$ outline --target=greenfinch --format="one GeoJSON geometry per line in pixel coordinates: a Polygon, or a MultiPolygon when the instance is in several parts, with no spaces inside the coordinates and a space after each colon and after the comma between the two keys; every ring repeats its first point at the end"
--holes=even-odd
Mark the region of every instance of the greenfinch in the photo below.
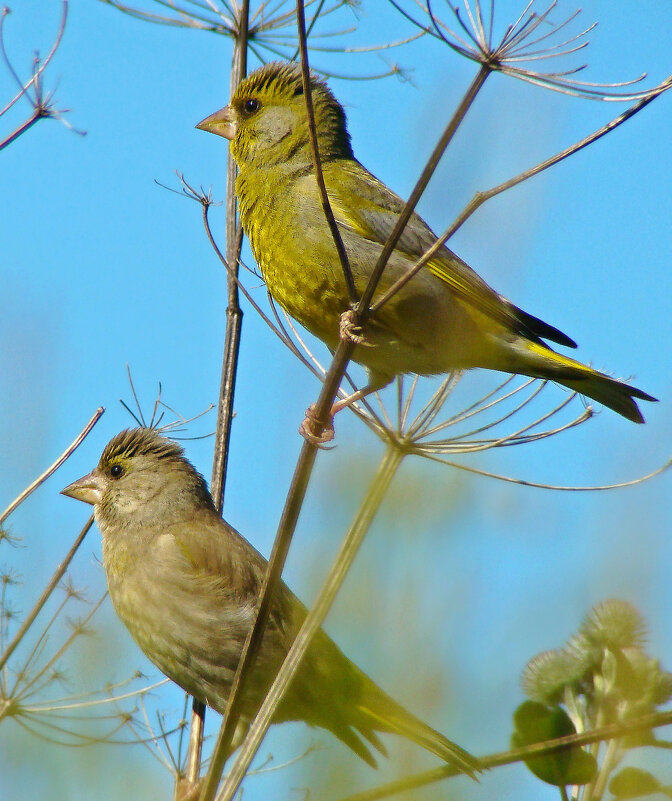
{"type": "MultiPolygon", "coordinates": [[[[242,80],[227,106],[204,119],[196,127],[230,139],[231,153],[239,169],[236,186],[241,222],[271,296],[302,325],[334,350],[339,342],[341,315],[351,307],[339,257],[322,206],[314,169],[300,67],[294,63],[269,63],[242,80]]],[[[577,344],[560,330],[525,312],[496,292],[445,245],[416,275],[366,322],[365,341],[355,347],[353,359],[368,369],[368,385],[357,396],[383,387],[401,373],[428,375],[478,367],[552,380],[603,404],[635,423],[645,422],[634,399],[654,401],[652,396],[554,351],[543,340],[574,348],[577,344]]],[[[320,156],[328,197],[350,264],[357,292],[361,294],[405,203],[354,158],[343,109],[324,82],[312,74],[311,90],[320,156]]],[[[388,262],[377,290],[381,296],[433,245],[437,237],[417,214],[411,216],[388,262]]]]}
{"type": "MultiPolygon", "coordinates": [[[[182,447],[149,428],[137,428],[119,433],[106,445],[96,469],[61,491],[66,495],[93,505],[103,544],[103,561],[111,600],[117,614],[147,657],[166,675],[186,691],[222,714],[225,710],[244,641],[254,620],[257,599],[268,564],[252,545],[218,515],[204,479],[184,456],[182,447]]],[[[295,678],[277,709],[273,723],[297,720],[329,730],[371,766],[376,766],[367,743],[385,755],[386,751],[376,732],[401,734],[470,775],[477,769],[477,760],[401,707],[348,659],[322,629],[313,640],[295,678]]],[[[306,615],[306,609],[285,584],[281,582],[273,601],[268,625],[244,698],[236,746],[254,718],[306,615]]]]}

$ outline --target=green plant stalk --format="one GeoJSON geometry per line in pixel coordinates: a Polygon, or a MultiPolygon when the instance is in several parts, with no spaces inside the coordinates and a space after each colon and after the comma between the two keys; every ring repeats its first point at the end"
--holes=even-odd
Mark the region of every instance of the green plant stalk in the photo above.
{"type": "Polygon", "coordinates": [[[389,444],[366,495],[344,540],[314,605],[303,624],[255,719],[252,724],[234,764],[222,787],[217,801],[231,801],[246,773],[272,721],[274,713],[288,686],[293,679],[313,638],[320,628],[355,558],[376,514],[403,459],[406,454],[393,444],[389,444]]]}
{"type": "MultiPolygon", "coordinates": [[[[480,757],[479,761],[483,770],[522,762],[532,757],[537,757],[556,752],[571,746],[579,746],[606,741],[636,732],[644,731],[672,724],[672,709],[667,711],[652,713],[630,721],[605,726],[591,730],[529,745],[521,748],[480,757]]],[[[358,793],[340,799],[340,801],[378,801],[408,790],[417,789],[456,775],[460,770],[453,765],[448,764],[358,793]]],[[[660,743],[660,747],[667,747],[667,744],[660,743]]]]}
{"type": "MultiPolygon", "coordinates": [[[[582,801],[593,801],[593,794],[600,772],[599,770],[597,776],[583,787],[582,801]]],[[[598,728],[604,725],[604,709],[602,705],[598,705],[597,711],[591,723],[594,728],[598,728]]],[[[599,765],[599,760],[600,750],[603,743],[598,741],[590,744],[589,752],[594,758],[599,765]]],[[[589,716],[587,716],[587,724],[589,716]]]]}
{"type": "MultiPolygon", "coordinates": [[[[289,489],[270,556],[266,573],[259,595],[255,621],[245,642],[231,690],[226,714],[218,735],[218,739],[212,754],[208,776],[199,797],[200,801],[210,801],[214,798],[227,756],[239,715],[241,702],[247,680],[260,646],[270,611],[271,598],[279,582],[309,483],[318,450],[315,444],[306,440],[303,444],[289,489]]],[[[342,380],[354,343],[350,341],[341,341],[324,380],[323,386],[315,406],[317,419],[326,417],[342,380]]]]}
{"type": "MultiPolygon", "coordinates": [[[[589,796],[592,801],[601,801],[607,786],[607,783],[611,774],[618,763],[620,747],[620,738],[614,738],[608,742],[604,758],[601,766],[595,779],[591,783],[589,796]]],[[[589,797],[584,793],[584,800],[589,797]]]]}

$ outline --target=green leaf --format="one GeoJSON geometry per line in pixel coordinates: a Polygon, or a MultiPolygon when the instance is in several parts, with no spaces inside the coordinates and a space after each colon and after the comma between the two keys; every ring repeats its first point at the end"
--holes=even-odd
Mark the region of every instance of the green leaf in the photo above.
{"type": "MultiPolygon", "coordinates": [[[[513,749],[577,733],[575,727],[566,712],[559,706],[549,707],[533,701],[526,701],[518,707],[514,714],[514,732],[511,739],[513,749]]],[[[543,781],[555,786],[578,785],[585,784],[592,780],[598,770],[596,760],[579,746],[568,746],[554,753],[525,759],[525,764],[532,773],[543,781]]]]}
{"type": "Polygon", "coordinates": [[[635,798],[651,794],[665,790],[657,778],[648,772],[634,767],[626,767],[613,777],[609,784],[609,790],[616,798],[623,799],[635,798]]]}

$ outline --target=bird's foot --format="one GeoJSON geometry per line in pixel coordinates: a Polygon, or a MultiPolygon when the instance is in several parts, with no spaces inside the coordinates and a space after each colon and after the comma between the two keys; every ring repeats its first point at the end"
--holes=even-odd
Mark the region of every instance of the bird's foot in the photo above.
{"type": "Polygon", "coordinates": [[[299,429],[299,433],[310,443],[321,449],[327,449],[327,443],[331,442],[334,438],[333,416],[331,415],[328,421],[318,419],[316,415],[316,404],[312,404],[306,411],[306,416],[299,429]]]}
{"type": "Polygon", "coordinates": [[[351,309],[342,313],[339,322],[339,335],[341,340],[352,342],[357,345],[367,347],[375,347],[375,344],[367,340],[362,327],[357,321],[354,310],[351,309]]]}

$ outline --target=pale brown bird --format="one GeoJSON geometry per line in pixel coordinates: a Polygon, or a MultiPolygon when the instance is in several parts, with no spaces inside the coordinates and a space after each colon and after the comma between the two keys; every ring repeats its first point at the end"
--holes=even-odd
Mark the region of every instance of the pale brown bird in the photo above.
{"type": "MultiPolygon", "coordinates": [[[[183,454],[183,448],[148,427],[122,431],[106,447],[95,470],[64,489],[63,494],[94,505],[95,519],[102,534],[104,566],[113,607],[143,652],[164,673],[186,691],[223,714],[241,651],[251,623],[267,563],[251,544],[217,514],[205,481],[183,454]]],[[[312,642],[296,677],[275,713],[274,723],[297,720],[329,730],[371,766],[376,766],[368,744],[385,754],[385,748],[376,732],[401,734],[472,776],[478,761],[400,706],[350,661],[322,629],[312,642]]],[[[306,609],[283,582],[276,593],[262,645],[244,697],[239,740],[261,704],[306,615],[306,609]]]]}

